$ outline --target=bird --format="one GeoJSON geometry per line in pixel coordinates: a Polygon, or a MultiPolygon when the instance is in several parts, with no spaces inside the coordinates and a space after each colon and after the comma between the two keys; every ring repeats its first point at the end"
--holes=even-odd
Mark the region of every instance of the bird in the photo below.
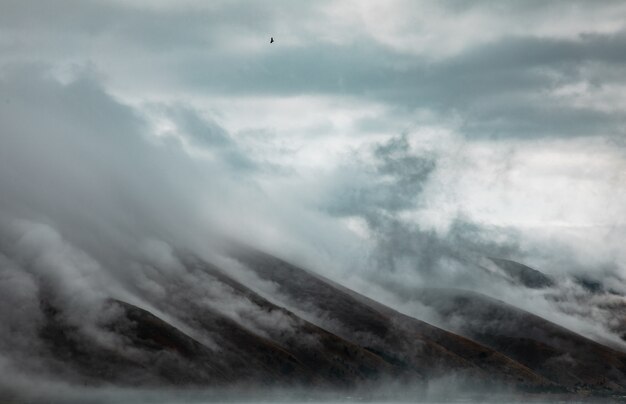
{"type": "Polygon", "coordinates": [[[270,43],[273,43],[274,41],[273,37],[270,38],[270,43]]]}

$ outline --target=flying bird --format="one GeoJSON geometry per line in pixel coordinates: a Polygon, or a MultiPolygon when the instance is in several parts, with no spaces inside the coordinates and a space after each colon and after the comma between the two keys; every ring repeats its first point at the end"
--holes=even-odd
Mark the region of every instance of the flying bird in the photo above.
{"type": "Polygon", "coordinates": [[[273,37],[271,37],[270,42],[271,43],[275,42],[274,41],[273,37]]]}

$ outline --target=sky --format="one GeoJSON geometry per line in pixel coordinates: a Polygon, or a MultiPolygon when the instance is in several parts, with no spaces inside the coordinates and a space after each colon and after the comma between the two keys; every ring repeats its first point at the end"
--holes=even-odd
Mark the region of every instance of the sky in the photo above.
{"type": "MultiPolygon", "coordinates": [[[[412,313],[410,303],[397,298],[406,289],[428,286],[468,287],[517,300],[518,304],[583,332],[602,333],[574,316],[567,320],[553,314],[551,303],[484,284],[483,277],[468,273],[467,266],[490,256],[520,260],[551,275],[583,274],[619,290],[626,278],[626,208],[626,3],[619,1],[310,1],[60,0],[53,2],[0,0],[0,220],[3,240],[18,240],[19,259],[40,256],[40,275],[62,280],[87,270],[89,282],[69,286],[87,300],[103,291],[94,285],[128,282],[117,264],[132,255],[167,261],[169,248],[188,248],[200,254],[211,249],[211,238],[223,233],[305,266],[412,313]]],[[[16,275],[12,282],[27,290],[31,282],[16,275]]]]}

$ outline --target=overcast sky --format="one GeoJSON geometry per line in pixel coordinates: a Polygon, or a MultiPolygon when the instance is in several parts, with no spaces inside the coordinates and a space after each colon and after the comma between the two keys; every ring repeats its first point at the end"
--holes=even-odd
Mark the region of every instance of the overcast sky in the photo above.
{"type": "MultiPolygon", "coordinates": [[[[442,259],[473,254],[522,258],[550,273],[568,270],[609,271],[626,276],[622,246],[626,225],[626,3],[619,1],[314,1],[256,1],[68,0],[46,1],[0,0],[0,204],[2,219],[45,222],[76,243],[97,245],[105,233],[120,244],[141,234],[198,247],[207,227],[218,227],[278,253],[327,270],[349,272],[364,261],[373,273],[393,273],[418,285],[427,282],[442,259]],[[102,234],[77,229],[98,229],[102,234]]],[[[458,276],[450,265],[444,278],[458,276]]]]}

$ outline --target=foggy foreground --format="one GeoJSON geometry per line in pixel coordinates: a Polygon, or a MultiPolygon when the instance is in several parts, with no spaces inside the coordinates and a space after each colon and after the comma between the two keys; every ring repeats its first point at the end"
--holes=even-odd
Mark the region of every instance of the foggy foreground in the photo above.
{"type": "Polygon", "coordinates": [[[65,386],[46,387],[45,393],[32,391],[18,400],[16,397],[5,397],[6,402],[84,403],[88,404],[109,403],[132,404],[165,404],[242,403],[307,403],[311,404],[322,403],[368,403],[372,404],[387,403],[422,403],[426,404],[443,403],[511,403],[515,402],[550,403],[594,403],[623,402],[626,397],[618,395],[607,397],[582,397],[570,394],[555,394],[548,396],[540,394],[523,394],[510,392],[469,389],[465,391],[460,391],[446,380],[445,384],[435,383],[426,390],[406,388],[389,390],[382,388],[366,391],[343,392],[315,391],[308,389],[275,390],[257,389],[246,391],[245,387],[234,390],[213,389],[208,391],[192,389],[176,390],[163,389],[153,390],[106,388],[91,388],[83,389],[65,386]]]}

